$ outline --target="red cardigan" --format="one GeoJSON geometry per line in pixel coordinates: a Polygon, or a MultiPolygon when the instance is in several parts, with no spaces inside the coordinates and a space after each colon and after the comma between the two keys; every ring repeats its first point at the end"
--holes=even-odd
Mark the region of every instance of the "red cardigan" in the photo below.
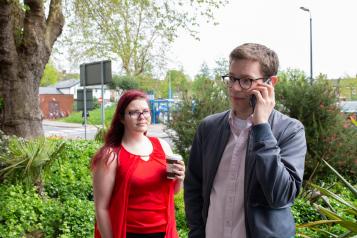
{"type": "MultiPolygon", "coordinates": [[[[120,161],[120,164],[117,168],[115,183],[112,194],[112,197],[109,206],[109,214],[112,228],[113,238],[126,238],[126,215],[128,204],[128,200],[131,182],[131,177],[139,161],[140,157],[136,155],[131,155],[127,158],[120,158],[120,150],[118,147],[118,157],[120,161]]],[[[168,223],[166,229],[166,234],[165,238],[178,238],[178,234],[176,228],[175,214],[174,201],[174,189],[175,183],[170,183],[168,206],[167,213],[168,223]]],[[[154,158],[161,160],[166,163],[165,155],[161,146],[160,142],[157,138],[149,137],[149,138],[153,145],[154,149],[153,153],[150,155],[150,159],[154,158]]],[[[94,238],[101,238],[100,233],[96,223],[94,238]]]]}

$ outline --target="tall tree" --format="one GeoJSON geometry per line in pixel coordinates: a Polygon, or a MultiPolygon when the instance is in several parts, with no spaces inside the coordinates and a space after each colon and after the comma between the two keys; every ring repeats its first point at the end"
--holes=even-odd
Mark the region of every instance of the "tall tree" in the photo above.
{"type": "Polygon", "coordinates": [[[213,11],[226,3],[226,0],[116,0],[75,0],[70,11],[75,11],[75,17],[71,17],[70,30],[65,40],[72,46],[71,52],[78,56],[83,55],[97,57],[110,57],[116,59],[120,59],[122,68],[127,75],[140,75],[148,69],[154,67],[161,68],[165,60],[165,54],[168,46],[177,36],[178,31],[183,29],[189,32],[196,38],[201,16],[209,22],[214,21],[213,16],[213,11]]]}
{"type": "Polygon", "coordinates": [[[171,91],[172,95],[170,95],[174,98],[182,98],[184,94],[187,94],[189,89],[191,85],[191,81],[189,81],[188,76],[184,74],[185,73],[181,70],[171,70],[167,71],[165,79],[161,82],[160,88],[160,92],[157,92],[161,95],[160,96],[165,98],[169,98],[169,89],[171,86],[171,91]]]}
{"type": "Polygon", "coordinates": [[[47,86],[55,84],[59,80],[60,74],[55,67],[52,62],[49,62],[45,67],[43,74],[41,79],[40,86],[47,86]]]}
{"type": "Polygon", "coordinates": [[[64,18],[62,12],[61,0],[50,0],[47,17],[45,11],[44,0],[0,0],[0,98],[3,102],[3,106],[0,110],[0,129],[8,134],[12,134],[26,138],[39,136],[43,135],[41,112],[39,108],[39,90],[40,80],[51,53],[53,45],[59,35],[61,34],[64,23],[64,18]]]}

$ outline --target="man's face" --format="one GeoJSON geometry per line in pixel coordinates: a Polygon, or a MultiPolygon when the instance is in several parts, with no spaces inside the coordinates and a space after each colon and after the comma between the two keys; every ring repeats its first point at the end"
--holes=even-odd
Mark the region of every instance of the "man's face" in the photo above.
{"type": "MultiPolygon", "coordinates": [[[[256,86],[258,82],[263,82],[263,79],[253,80],[251,87],[248,89],[242,89],[237,81],[230,87],[228,87],[228,91],[231,103],[231,106],[237,116],[244,114],[251,113],[252,109],[250,103],[250,99],[251,95],[250,91],[256,86]]],[[[231,62],[229,69],[229,74],[234,77],[244,79],[250,78],[248,79],[254,79],[263,78],[263,74],[262,74],[260,65],[257,61],[247,60],[235,60],[231,62]]]]}

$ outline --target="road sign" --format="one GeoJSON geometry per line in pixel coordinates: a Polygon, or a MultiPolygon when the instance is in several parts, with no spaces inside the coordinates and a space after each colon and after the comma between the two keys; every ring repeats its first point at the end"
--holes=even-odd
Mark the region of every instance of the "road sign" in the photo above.
{"type": "Polygon", "coordinates": [[[103,83],[106,84],[110,83],[112,81],[111,62],[112,61],[107,60],[106,61],[94,62],[80,65],[80,86],[102,85],[101,78],[103,76],[103,83]],[[102,73],[102,65],[100,64],[103,64],[103,75],[100,73],[102,73]]]}
{"type": "MultiPolygon", "coordinates": [[[[77,92],[77,111],[84,111],[84,94],[82,89],[78,89],[77,92]]],[[[86,89],[86,104],[87,110],[92,110],[93,108],[93,93],[92,89],[86,89]]]]}

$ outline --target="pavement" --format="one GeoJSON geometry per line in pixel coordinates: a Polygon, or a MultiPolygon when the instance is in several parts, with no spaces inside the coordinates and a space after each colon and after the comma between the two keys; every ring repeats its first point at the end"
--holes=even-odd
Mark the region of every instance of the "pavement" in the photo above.
{"type": "MultiPolygon", "coordinates": [[[[84,138],[84,132],[85,128],[83,124],[73,123],[62,122],[51,120],[43,120],[43,126],[46,136],[51,136],[56,135],[67,138],[84,138]]],[[[148,136],[158,137],[169,141],[169,137],[165,130],[165,125],[161,124],[150,124],[148,130],[148,136]]],[[[88,139],[92,139],[99,128],[101,128],[101,125],[86,125],[86,129],[89,135],[88,139]]]]}

